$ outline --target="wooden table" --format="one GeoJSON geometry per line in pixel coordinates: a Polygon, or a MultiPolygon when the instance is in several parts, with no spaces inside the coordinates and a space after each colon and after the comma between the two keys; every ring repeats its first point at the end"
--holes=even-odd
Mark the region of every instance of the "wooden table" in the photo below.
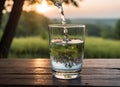
{"type": "Polygon", "coordinates": [[[26,85],[33,86],[120,86],[120,59],[84,59],[83,70],[82,70],[80,78],[72,80],[63,80],[57,79],[52,76],[51,66],[50,64],[50,60],[48,59],[0,59],[0,87],[5,86],[18,86],[16,85],[22,86],[26,85]]]}

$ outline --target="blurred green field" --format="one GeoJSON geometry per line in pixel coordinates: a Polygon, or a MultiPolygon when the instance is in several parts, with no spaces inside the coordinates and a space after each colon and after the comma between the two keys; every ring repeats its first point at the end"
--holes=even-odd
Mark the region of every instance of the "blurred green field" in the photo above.
{"type": "Polygon", "coordinates": [[[40,37],[28,37],[24,38],[15,38],[13,41],[10,51],[9,58],[31,58],[40,57],[38,58],[45,57],[49,57],[49,45],[48,40],[41,39],[40,37]]]}
{"type": "Polygon", "coordinates": [[[88,58],[120,58],[120,40],[113,40],[100,38],[92,37],[88,37],[86,38],[85,47],[85,57],[88,58]]]}
{"type": "MultiPolygon", "coordinates": [[[[27,37],[25,38],[15,38],[13,41],[10,51],[9,58],[48,58],[49,56],[49,45],[48,40],[45,40],[39,37],[27,37]]],[[[120,58],[120,40],[114,40],[106,39],[95,37],[86,37],[85,40],[85,58],[120,58]]]]}

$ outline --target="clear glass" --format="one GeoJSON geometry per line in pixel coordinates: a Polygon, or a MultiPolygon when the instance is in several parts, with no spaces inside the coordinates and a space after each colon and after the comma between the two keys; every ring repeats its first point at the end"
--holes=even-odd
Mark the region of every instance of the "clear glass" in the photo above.
{"type": "Polygon", "coordinates": [[[60,79],[74,79],[79,77],[80,75],[80,73],[82,69],[83,60],[84,56],[84,50],[85,34],[85,25],[73,24],[68,24],[64,25],[60,24],[50,24],[49,27],[49,41],[50,53],[51,67],[52,65],[53,76],[60,79]]]}

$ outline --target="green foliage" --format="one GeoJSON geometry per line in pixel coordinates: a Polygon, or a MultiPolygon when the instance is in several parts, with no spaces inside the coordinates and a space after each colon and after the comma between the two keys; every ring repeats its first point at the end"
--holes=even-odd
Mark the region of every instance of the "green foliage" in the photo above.
{"type": "Polygon", "coordinates": [[[48,40],[45,40],[39,37],[27,37],[25,38],[15,38],[12,44],[10,51],[10,55],[8,56],[13,57],[21,58],[30,57],[28,58],[33,57],[48,57],[49,53],[48,55],[49,50],[48,45],[48,40]]]}
{"type": "Polygon", "coordinates": [[[17,37],[24,36],[39,36],[37,35],[42,36],[45,38],[47,37],[43,36],[44,35],[48,35],[46,33],[48,28],[48,24],[50,23],[49,19],[44,16],[40,14],[38,14],[34,12],[23,12],[21,16],[21,18],[18,25],[16,35],[17,37]]]}
{"type": "MultiPolygon", "coordinates": [[[[40,37],[28,37],[26,38],[15,38],[12,44],[10,52],[9,58],[40,58],[44,57],[48,58],[49,56],[49,47],[48,40],[41,39],[40,37]]],[[[120,41],[112,40],[105,39],[93,37],[86,37],[85,40],[85,58],[120,58],[120,41]]]]}
{"type": "Polygon", "coordinates": [[[115,40],[116,39],[120,39],[120,19],[119,19],[116,24],[114,31],[115,40]]]}
{"type": "Polygon", "coordinates": [[[78,2],[83,0],[47,0],[48,2],[51,1],[54,3],[56,1],[58,1],[62,2],[62,1],[66,4],[72,4],[74,6],[79,7],[79,6],[78,2]]]}
{"type": "Polygon", "coordinates": [[[120,50],[120,41],[111,40],[107,39],[99,38],[91,37],[87,38],[89,37],[86,38],[85,47],[85,57],[88,58],[120,58],[120,52],[119,54],[120,50]]]}
{"type": "Polygon", "coordinates": [[[113,39],[114,37],[113,32],[114,32],[112,28],[110,27],[106,28],[102,28],[101,37],[104,38],[109,38],[113,39]]]}
{"type": "Polygon", "coordinates": [[[86,31],[88,36],[101,36],[101,31],[100,27],[97,26],[92,24],[86,24],[86,31]]]}
{"type": "Polygon", "coordinates": [[[2,19],[2,23],[1,30],[4,30],[5,27],[9,18],[10,13],[5,13],[7,14],[3,14],[2,19]]]}
{"type": "Polygon", "coordinates": [[[110,38],[111,34],[112,36],[111,32],[108,32],[111,30],[106,29],[101,32],[101,36],[104,38],[110,38]]]}
{"type": "Polygon", "coordinates": [[[2,30],[0,30],[0,40],[3,34],[2,30]]]}

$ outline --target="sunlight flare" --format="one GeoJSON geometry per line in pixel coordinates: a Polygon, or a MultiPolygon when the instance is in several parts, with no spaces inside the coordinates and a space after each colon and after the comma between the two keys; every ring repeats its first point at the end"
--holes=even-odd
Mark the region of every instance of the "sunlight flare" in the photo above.
{"type": "Polygon", "coordinates": [[[37,4],[36,7],[37,12],[42,13],[46,12],[50,9],[46,1],[47,0],[43,0],[41,4],[37,4]]]}

